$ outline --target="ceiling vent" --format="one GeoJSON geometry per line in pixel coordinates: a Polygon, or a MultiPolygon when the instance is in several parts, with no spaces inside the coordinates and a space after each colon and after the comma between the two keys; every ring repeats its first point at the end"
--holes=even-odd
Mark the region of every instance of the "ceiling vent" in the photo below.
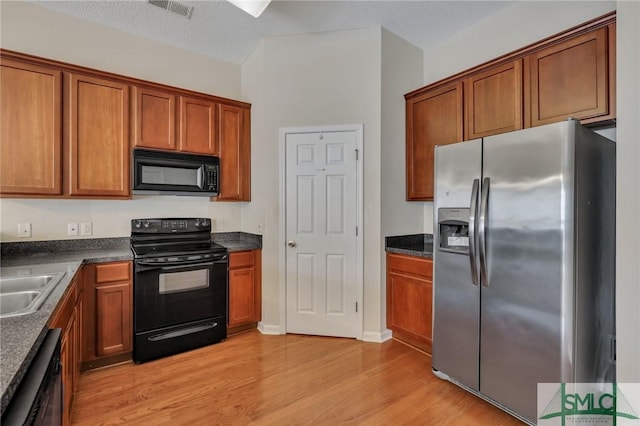
{"type": "Polygon", "coordinates": [[[147,0],[150,4],[161,8],[180,15],[187,17],[189,19],[193,10],[193,6],[189,6],[179,2],[170,0],[166,1],[160,0],[147,0]]]}

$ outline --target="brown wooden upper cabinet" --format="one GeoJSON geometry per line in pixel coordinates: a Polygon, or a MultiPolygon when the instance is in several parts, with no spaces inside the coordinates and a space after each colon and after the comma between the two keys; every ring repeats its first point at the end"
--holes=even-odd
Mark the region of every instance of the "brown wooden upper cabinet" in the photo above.
{"type": "Polygon", "coordinates": [[[180,96],[180,133],[178,150],[193,153],[213,155],[218,155],[218,146],[216,136],[216,105],[215,103],[193,98],[180,96]]]}
{"type": "Polygon", "coordinates": [[[61,130],[62,94],[62,72],[52,68],[28,64],[3,58],[0,62],[0,135],[1,144],[0,159],[0,193],[5,194],[62,195],[62,134],[61,130]]]}
{"type": "Polygon", "coordinates": [[[502,133],[523,128],[523,86],[522,59],[510,63],[476,74],[464,80],[465,116],[465,140],[473,139],[489,135],[502,133]]]}
{"type": "Polygon", "coordinates": [[[129,146],[129,85],[121,83],[77,74],[69,74],[70,93],[69,134],[69,152],[71,173],[69,195],[129,197],[130,193],[129,170],[130,159],[129,146]]]}
{"type": "Polygon", "coordinates": [[[246,108],[224,105],[220,104],[218,109],[219,127],[220,177],[220,193],[217,200],[250,201],[250,163],[249,112],[246,108]]]}
{"type": "Polygon", "coordinates": [[[581,120],[607,117],[611,111],[610,94],[608,49],[607,26],[548,47],[525,58],[530,74],[530,127],[561,121],[571,117],[581,120]]]}
{"type": "Polygon", "coordinates": [[[434,146],[449,144],[462,141],[463,135],[463,112],[462,81],[447,86],[435,89],[414,97],[406,97],[406,152],[407,200],[432,200],[434,195],[433,181],[434,146]]]}
{"type": "Polygon", "coordinates": [[[434,191],[433,186],[434,146],[452,143],[557,122],[572,117],[584,123],[604,122],[615,119],[615,13],[611,13],[502,57],[406,94],[406,158],[407,200],[428,201],[433,199],[434,191]],[[464,135],[462,130],[464,98],[464,135]]]}
{"type": "Polygon", "coordinates": [[[133,87],[133,126],[134,146],[155,149],[160,149],[175,150],[176,146],[175,127],[176,117],[175,112],[176,96],[170,93],[141,87],[133,87]]]}
{"type": "Polygon", "coordinates": [[[7,50],[0,49],[0,182],[0,197],[101,198],[130,198],[130,165],[131,147],[137,147],[220,156],[221,176],[218,200],[250,201],[250,104],[76,66],[7,50]]]}

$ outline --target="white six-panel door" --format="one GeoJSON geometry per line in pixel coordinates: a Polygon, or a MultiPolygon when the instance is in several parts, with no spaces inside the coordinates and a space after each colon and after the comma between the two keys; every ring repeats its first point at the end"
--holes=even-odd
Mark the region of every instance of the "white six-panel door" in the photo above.
{"type": "Polygon", "coordinates": [[[359,337],[362,328],[357,311],[358,294],[357,227],[358,222],[357,165],[357,141],[358,135],[356,131],[307,132],[285,133],[285,167],[286,289],[286,332],[293,333],[348,337],[359,337]]]}

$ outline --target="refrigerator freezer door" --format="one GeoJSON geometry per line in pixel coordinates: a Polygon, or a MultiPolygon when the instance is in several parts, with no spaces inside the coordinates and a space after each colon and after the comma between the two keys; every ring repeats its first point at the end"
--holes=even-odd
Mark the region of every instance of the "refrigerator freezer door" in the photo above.
{"type": "Polygon", "coordinates": [[[433,368],[445,374],[453,380],[478,391],[479,381],[479,286],[473,284],[469,255],[474,250],[465,250],[461,247],[467,241],[474,242],[472,229],[468,229],[468,235],[456,235],[452,228],[458,222],[461,230],[465,229],[464,221],[472,227],[476,221],[469,218],[471,212],[478,212],[471,206],[472,192],[474,180],[481,178],[482,140],[466,142],[437,147],[435,157],[434,250],[434,306],[432,364],[433,368]],[[441,241],[440,232],[442,223],[442,235],[446,235],[447,241],[441,241]]]}
{"type": "Polygon", "coordinates": [[[514,412],[536,423],[536,405],[537,383],[569,381],[572,375],[573,317],[573,239],[574,137],[575,123],[564,122],[485,138],[483,149],[483,176],[490,179],[490,189],[486,211],[486,266],[488,278],[481,288],[480,392],[514,412]]]}

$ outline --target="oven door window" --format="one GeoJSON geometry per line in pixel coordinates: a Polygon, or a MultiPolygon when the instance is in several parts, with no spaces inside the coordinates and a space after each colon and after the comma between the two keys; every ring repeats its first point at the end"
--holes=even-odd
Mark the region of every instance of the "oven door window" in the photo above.
{"type": "Polygon", "coordinates": [[[226,314],[227,293],[227,263],[209,263],[200,265],[161,267],[144,267],[136,266],[136,270],[134,282],[134,325],[136,332],[148,331],[165,327],[209,318],[226,314]]]}
{"type": "Polygon", "coordinates": [[[159,295],[204,289],[209,287],[209,269],[201,269],[198,270],[182,272],[162,273],[159,276],[159,295]]]}

